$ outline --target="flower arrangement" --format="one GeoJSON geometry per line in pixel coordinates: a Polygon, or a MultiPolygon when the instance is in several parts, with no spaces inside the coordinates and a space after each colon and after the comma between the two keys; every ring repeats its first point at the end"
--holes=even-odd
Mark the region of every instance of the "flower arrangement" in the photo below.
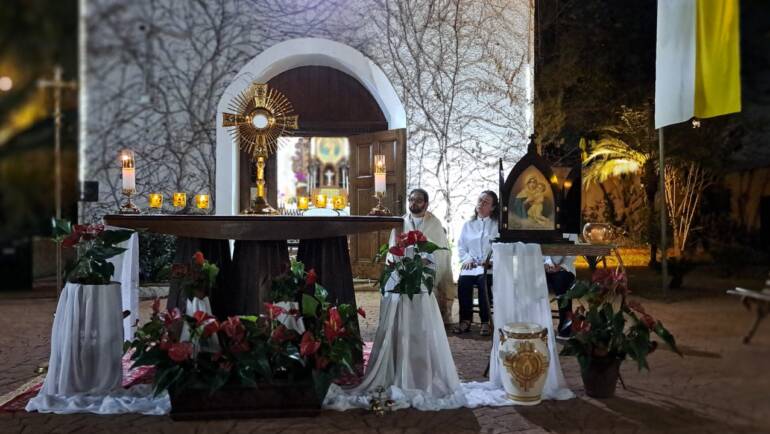
{"type": "Polygon", "coordinates": [[[150,365],[156,368],[154,384],[156,394],[169,389],[176,393],[189,389],[207,389],[212,392],[228,384],[253,387],[266,382],[312,382],[319,399],[323,399],[331,382],[347,372],[353,372],[353,351],[361,351],[362,345],[356,315],[365,313],[346,304],[335,306],[327,302],[327,291],[316,283],[314,270],[305,273],[303,263],[293,262],[287,273],[273,282],[274,302],[265,304],[265,314],[257,316],[236,316],[220,322],[214,317],[203,312],[195,312],[190,315],[180,314],[177,309],[160,313],[158,301],[154,304],[151,319],[138,330],[135,339],[130,344],[134,366],[150,365]]]}
{"type": "Polygon", "coordinates": [[[625,300],[629,293],[627,277],[622,269],[601,269],[594,272],[591,282],[583,281],[576,281],[572,288],[559,298],[563,307],[571,300],[582,300],[572,313],[571,335],[560,354],[576,356],[584,373],[592,361],[596,358],[625,360],[627,357],[637,362],[639,369],[648,369],[647,356],[656,350],[658,343],[651,338],[656,335],[674,351],[681,356],[674,337],[664,326],[662,322],[652,317],[638,302],[625,300]]]}
{"type": "Polygon", "coordinates": [[[215,287],[219,268],[214,264],[209,262],[204,256],[202,252],[198,251],[192,256],[191,262],[186,264],[174,263],[171,268],[171,278],[178,282],[187,295],[188,299],[192,299],[193,297],[202,298],[209,294],[210,290],[215,287]]]}
{"type": "Polygon", "coordinates": [[[390,254],[396,259],[388,261],[380,277],[379,284],[382,293],[385,293],[388,282],[393,278],[396,282],[389,291],[407,295],[411,300],[414,294],[420,294],[423,284],[430,295],[435,277],[435,271],[431,266],[430,254],[437,250],[447,250],[427,240],[422,232],[415,230],[400,234],[395,245],[390,247],[387,243],[382,245],[376,258],[378,260],[383,258],[390,254]]]}
{"type": "Polygon", "coordinates": [[[95,285],[109,284],[114,273],[114,265],[107,260],[127,250],[116,245],[129,239],[134,232],[131,230],[106,230],[103,224],[77,225],[72,225],[68,220],[52,218],[53,237],[55,241],[65,248],[75,248],[78,254],[76,260],[65,267],[65,280],[72,283],[95,285]]]}

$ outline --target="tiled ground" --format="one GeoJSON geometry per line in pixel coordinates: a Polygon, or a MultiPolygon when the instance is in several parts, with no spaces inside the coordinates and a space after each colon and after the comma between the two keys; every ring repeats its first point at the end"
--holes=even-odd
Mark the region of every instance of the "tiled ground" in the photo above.
{"type": "MultiPolygon", "coordinates": [[[[678,338],[686,356],[682,359],[668,351],[659,351],[650,357],[652,372],[639,372],[630,362],[623,365],[622,374],[628,389],[619,389],[617,397],[605,401],[585,397],[576,362],[569,358],[561,358],[567,380],[579,397],[574,400],[544,403],[534,407],[479,408],[437,412],[401,411],[382,418],[364,411],[337,412],[325,410],[319,418],[189,422],[173,422],[169,418],[133,415],[115,416],[0,413],[0,433],[71,433],[94,432],[139,433],[248,433],[287,432],[303,434],[341,432],[404,433],[431,432],[462,433],[482,432],[487,433],[647,433],[671,432],[682,433],[770,432],[770,332],[770,321],[762,325],[751,345],[742,345],[741,338],[751,321],[736,299],[720,296],[665,304],[645,300],[645,305],[666,323],[678,338]]],[[[50,330],[55,303],[53,299],[0,299],[0,396],[32,377],[35,366],[47,359],[50,330]]],[[[490,343],[476,336],[449,337],[459,374],[465,380],[480,380],[486,364],[490,343]]],[[[365,339],[371,340],[376,328],[379,293],[359,293],[359,301],[369,314],[364,326],[365,339]]],[[[143,302],[145,314],[149,303],[143,302]]]]}

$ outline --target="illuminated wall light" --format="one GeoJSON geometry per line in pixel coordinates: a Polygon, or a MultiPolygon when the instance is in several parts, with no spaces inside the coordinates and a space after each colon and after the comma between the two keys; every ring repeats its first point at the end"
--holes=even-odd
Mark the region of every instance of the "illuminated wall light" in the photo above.
{"type": "Polygon", "coordinates": [[[7,91],[11,90],[13,86],[13,82],[11,78],[6,76],[2,76],[4,77],[0,77],[0,91],[7,91]]]}

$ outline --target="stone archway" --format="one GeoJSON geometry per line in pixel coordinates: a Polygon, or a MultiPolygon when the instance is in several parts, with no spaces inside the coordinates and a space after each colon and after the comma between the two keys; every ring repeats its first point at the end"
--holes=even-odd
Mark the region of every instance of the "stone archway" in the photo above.
{"type": "Polygon", "coordinates": [[[226,111],[231,100],[249,86],[253,81],[266,82],[284,71],[303,66],[325,66],[337,69],[355,78],[368,90],[378,103],[387,120],[389,129],[406,128],[405,110],[392,85],[381,69],[363,54],[349,46],[329,40],[317,38],[300,38],[282,42],[271,47],[261,53],[244,66],[224,92],[217,106],[216,129],[216,215],[234,215],[238,213],[238,187],[239,153],[227,129],[222,126],[222,113],[226,111]]]}

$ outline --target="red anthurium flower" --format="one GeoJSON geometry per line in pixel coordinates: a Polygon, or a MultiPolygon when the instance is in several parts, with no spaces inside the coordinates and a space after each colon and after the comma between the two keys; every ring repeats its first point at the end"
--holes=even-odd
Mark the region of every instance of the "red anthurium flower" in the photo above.
{"type": "Polygon", "coordinates": [[[329,319],[324,322],[324,334],[327,340],[330,344],[339,336],[343,335],[346,332],[342,326],[342,319],[336,307],[332,307],[329,311],[329,319]]]}
{"type": "Polygon", "coordinates": [[[164,351],[168,351],[171,347],[172,343],[169,340],[167,336],[165,336],[160,340],[159,347],[160,349],[164,351]]]}
{"type": "Polygon", "coordinates": [[[231,316],[225,321],[221,324],[220,329],[225,332],[226,335],[234,341],[238,342],[243,340],[245,336],[246,331],[244,326],[240,321],[238,317],[231,316]]]}
{"type": "Polygon", "coordinates": [[[192,343],[189,342],[173,343],[167,352],[169,356],[174,362],[180,363],[192,357],[192,352],[193,350],[192,343]]]}
{"type": "Polygon", "coordinates": [[[650,315],[645,313],[644,315],[643,313],[641,320],[645,325],[648,329],[653,329],[656,323],[655,319],[651,316],[650,315]]]}
{"type": "Polygon", "coordinates": [[[222,370],[227,371],[229,372],[232,368],[233,364],[231,362],[227,361],[224,361],[219,363],[219,366],[222,370]]]}
{"type": "Polygon", "coordinates": [[[304,357],[309,356],[314,354],[320,349],[321,343],[315,340],[311,332],[307,331],[303,335],[302,339],[300,343],[300,355],[304,357]]]}
{"type": "Polygon", "coordinates": [[[363,308],[361,307],[359,307],[357,311],[359,315],[363,317],[364,318],[366,318],[366,314],[363,308]]]}
{"type": "Polygon", "coordinates": [[[285,309],[281,307],[271,303],[264,303],[265,308],[268,313],[270,318],[274,319],[281,315],[282,314],[287,313],[285,309]]]}
{"type": "Polygon", "coordinates": [[[207,338],[214,334],[218,332],[220,326],[219,323],[214,319],[212,318],[208,320],[208,322],[203,326],[202,337],[207,338]]]}
{"type": "Polygon", "coordinates": [[[274,329],[271,335],[271,340],[279,344],[285,341],[290,339],[290,335],[287,328],[283,324],[274,329]]]}
{"type": "Polygon", "coordinates": [[[201,266],[204,264],[205,260],[203,253],[199,251],[197,251],[193,256],[193,260],[196,265],[201,266]]]}
{"type": "Polygon", "coordinates": [[[390,247],[389,252],[390,253],[395,256],[404,256],[405,252],[405,251],[404,247],[396,246],[392,246],[394,247],[390,247]]]}
{"type": "Polygon", "coordinates": [[[416,233],[417,242],[420,243],[426,242],[428,241],[424,234],[420,231],[415,231],[416,233]]]}
{"type": "Polygon", "coordinates": [[[313,268],[307,273],[306,282],[306,286],[310,287],[315,285],[317,281],[317,275],[313,268]]]}
{"type": "Polygon", "coordinates": [[[80,240],[81,236],[80,232],[76,231],[74,231],[62,241],[62,246],[65,247],[72,247],[77,244],[80,240]]]}
{"type": "Polygon", "coordinates": [[[163,318],[164,324],[168,327],[176,321],[181,320],[181,314],[178,308],[174,308],[164,313],[163,318]]]}
{"type": "Polygon", "coordinates": [[[571,328],[573,332],[577,333],[590,331],[590,323],[582,317],[577,317],[572,320],[571,328]]]}
{"type": "Polygon", "coordinates": [[[196,321],[196,326],[199,326],[211,319],[215,318],[211,315],[203,311],[196,311],[193,315],[193,317],[196,321]]]}

